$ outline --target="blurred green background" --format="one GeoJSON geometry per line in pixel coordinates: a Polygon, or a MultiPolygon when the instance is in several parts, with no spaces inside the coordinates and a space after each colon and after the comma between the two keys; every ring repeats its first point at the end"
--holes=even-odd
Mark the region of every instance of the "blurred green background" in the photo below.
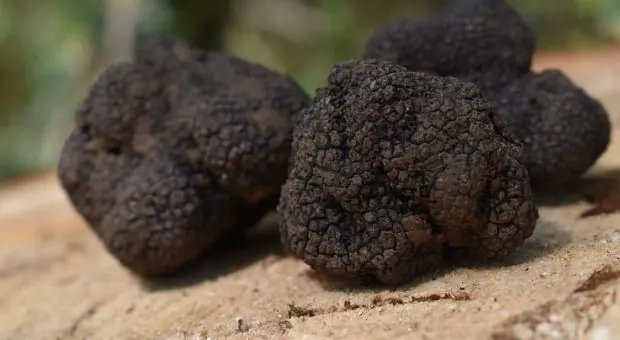
{"type": "MultiPolygon", "coordinates": [[[[110,63],[129,59],[136,40],[142,37],[168,33],[183,35],[198,46],[211,49],[222,49],[234,55],[293,75],[309,93],[322,84],[331,66],[337,61],[359,56],[364,42],[377,26],[390,20],[429,16],[453,0],[145,0],[0,0],[0,181],[27,173],[54,167],[61,147],[72,126],[73,111],[101,70],[110,63]]],[[[620,0],[508,0],[529,22],[537,36],[539,49],[590,49],[620,41],[620,0]]]]}

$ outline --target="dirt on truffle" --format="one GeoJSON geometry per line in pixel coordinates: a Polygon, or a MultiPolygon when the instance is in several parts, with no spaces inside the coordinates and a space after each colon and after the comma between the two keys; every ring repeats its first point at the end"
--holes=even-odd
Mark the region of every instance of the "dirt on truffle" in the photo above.
{"type": "MultiPolygon", "coordinates": [[[[431,272],[406,286],[393,289],[360,286],[350,282],[333,281],[314,273],[300,261],[282,256],[273,219],[266,219],[258,230],[235,248],[178,277],[164,279],[148,284],[134,277],[116,262],[73,210],[59,187],[54,174],[22,179],[0,189],[0,339],[348,339],[486,339],[492,336],[499,339],[573,338],[597,335],[620,336],[617,320],[620,316],[620,281],[617,276],[620,253],[620,214],[615,213],[579,218],[582,213],[592,207],[577,190],[541,206],[541,216],[534,234],[506,264],[490,266],[464,266],[431,272]]],[[[588,177],[609,176],[620,169],[620,88],[615,75],[620,73],[620,48],[595,54],[557,55],[540,59],[537,68],[550,65],[563,69],[577,83],[602,100],[608,109],[614,126],[612,143],[588,177]]]]}

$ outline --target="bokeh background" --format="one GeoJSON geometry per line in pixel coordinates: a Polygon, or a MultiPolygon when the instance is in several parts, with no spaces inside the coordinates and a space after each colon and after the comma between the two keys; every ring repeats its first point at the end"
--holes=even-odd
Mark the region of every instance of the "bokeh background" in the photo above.
{"type": "MultiPolygon", "coordinates": [[[[99,73],[108,64],[130,59],[134,43],[144,37],[169,33],[180,34],[202,48],[224,50],[234,55],[292,75],[310,94],[323,83],[332,65],[337,61],[359,57],[365,41],[379,25],[389,21],[404,18],[422,18],[433,14],[454,0],[0,0],[0,181],[54,167],[61,147],[72,126],[73,111],[99,73]]],[[[595,49],[620,42],[620,0],[508,0],[524,17],[534,30],[539,50],[595,49]]]]}

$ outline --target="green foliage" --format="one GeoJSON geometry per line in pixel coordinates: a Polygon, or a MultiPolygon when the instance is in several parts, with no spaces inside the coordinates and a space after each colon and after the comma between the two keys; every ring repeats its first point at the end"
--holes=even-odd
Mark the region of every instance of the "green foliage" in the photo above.
{"type": "Polygon", "coordinates": [[[4,1],[0,3],[1,36],[0,53],[0,146],[0,178],[12,176],[47,165],[54,161],[60,143],[50,143],[50,139],[58,140],[60,136],[55,136],[57,125],[66,124],[67,113],[73,106],[73,101],[82,69],[89,61],[91,52],[86,48],[101,25],[101,10],[96,10],[92,2],[80,0],[50,0],[42,2],[37,0],[26,0],[22,1],[4,1]]]}
{"type": "Polygon", "coordinates": [[[620,3],[616,0],[548,0],[544,1],[536,0],[508,0],[521,12],[532,27],[537,37],[539,47],[546,49],[552,48],[571,49],[584,48],[594,46],[604,42],[608,42],[618,38],[618,33],[614,31],[613,26],[620,24],[620,3]]]}

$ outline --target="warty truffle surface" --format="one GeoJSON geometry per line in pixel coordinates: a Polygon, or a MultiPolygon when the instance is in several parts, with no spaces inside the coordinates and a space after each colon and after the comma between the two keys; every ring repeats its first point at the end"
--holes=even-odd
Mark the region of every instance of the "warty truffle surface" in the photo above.
{"type": "Polygon", "coordinates": [[[60,182],[75,207],[113,255],[125,266],[137,274],[148,276],[169,273],[183,267],[221,240],[238,235],[276,207],[281,187],[286,177],[289,161],[293,127],[309,98],[291,78],[251,63],[220,53],[194,50],[179,38],[167,37],[143,42],[137,49],[135,62],[112,65],[101,74],[76,112],[75,126],[62,151],[58,168],[60,182]]]}
{"type": "Polygon", "coordinates": [[[538,74],[531,71],[532,58],[535,48],[535,36],[518,12],[503,0],[459,0],[456,4],[447,8],[436,16],[426,20],[401,20],[381,26],[366,43],[364,57],[381,59],[400,64],[413,71],[422,71],[443,76],[452,76],[475,83],[484,93],[499,116],[525,145],[525,161],[536,192],[552,191],[577,179],[593,165],[606,149],[610,139],[611,130],[609,118],[602,105],[557,70],[548,70],[538,74]]]}
{"type": "Polygon", "coordinates": [[[460,248],[471,257],[483,259],[503,258],[513,252],[533,232],[538,215],[533,199],[527,172],[522,162],[521,144],[496,118],[490,106],[475,85],[457,79],[412,72],[390,62],[369,59],[338,64],[331,70],[326,87],[319,89],[304,114],[294,138],[291,168],[279,204],[281,240],[287,250],[316,269],[335,275],[376,279],[387,284],[400,284],[440,264],[444,247],[460,248]]]}

